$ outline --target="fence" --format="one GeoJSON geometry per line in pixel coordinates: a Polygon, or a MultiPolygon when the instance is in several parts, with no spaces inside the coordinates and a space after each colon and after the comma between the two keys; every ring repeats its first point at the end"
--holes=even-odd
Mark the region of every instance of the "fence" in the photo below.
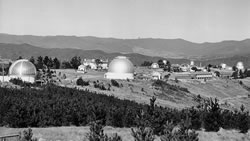
{"type": "Polygon", "coordinates": [[[0,141],[20,141],[20,135],[18,134],[14,134],[16,135],[12,135],[0,136],[0,141]]]}

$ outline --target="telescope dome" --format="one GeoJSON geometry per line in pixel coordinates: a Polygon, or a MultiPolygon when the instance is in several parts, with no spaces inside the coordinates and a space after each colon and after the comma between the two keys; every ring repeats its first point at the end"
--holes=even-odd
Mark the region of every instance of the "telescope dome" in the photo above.
{"type": "Polygon", "coordinates": [[[158,63],[152,63],[151,68],[156,69],[160,68],[159,67],[158,63]]]}
{"type": "Polygon", "coordinates": [[[15,61],[10,67],[9,70],[9,75],[20,76],[35,76],[37,72],[36,71],[36,67],[29,61],[25,59],[23,59],[15,61]]]}
{"type": "Polygon", "coordinates": [[[134,67],[132,63],[127,57],[123,56],[119,56],[115,58],[110,62],[108,69],[108,71],[109,72],[105,73],[104,77],[108,79],[134,79],[134,67]]]}
{"type": "Polygon", "coordinates": [[[119,56],[117,57],[111,61],[109,65],[108,72],[117,73],[134,73],[134,67],[132,63],[127,57],[123,56],[119,56]]]}

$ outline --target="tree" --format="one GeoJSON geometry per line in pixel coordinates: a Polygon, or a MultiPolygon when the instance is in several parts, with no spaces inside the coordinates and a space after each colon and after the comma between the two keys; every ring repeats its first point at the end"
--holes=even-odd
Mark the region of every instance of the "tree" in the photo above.
{"type": "Polygon", "coordinates": [[[37,69],[42,69],[44,64],[43,61],[43,57],[41,56],[40,55],[37,59],[37,69]]]}
{"type": "Polygon", "coordinates": [[[60,61],[55,57],[53,60],[53,68],[55,69],[59,69],[60,67],[60,61]]]}
{"type": "Polygon", "coordinates": [[[164,68],[164,64],[165,65],[162,59],[159,59],[161,60],[157,60],[159,61],[157,62],[160,68],[164,68]]]}
{"type": "Polygon", "coordinates": [[[77,69],[79,68],[77,67],[81,65],[81,58],[76,56],[75,56],[71,59],[70,63],[72,67],[72,68],[77,69]]]}
{"type": "Polygon", "coordinates": [[[171,64],[167,59],[166,65],[166,69],[169,73],[171,70],[171,64]]]}
{"type": "Polygon", "coordinates": [[[99,59],[95,59],[95,62],[97,65],[102,64],[101,60],[99,59]]]}
{"type": "Polygon", "coordinates": [[[28,60],[35,65],[35,60],[33,56],[32,55],[30,59],[28,60]]]}
{"type": "Polygon", "coordinates": [[[144,61],[141,65],[142,66],[151,66],[153,62],[151,61],[152,62],[148,61],[144,61]]]}
{"type": "Polygon", "coordinates": [[[240,79],[245,78],[244,74],[241,69],[240,71],[239,69],[239,77],[242,78],[240,79]]]}
{"type": "Polygon", "coordinates": [[[47,66],[48,68],[49,57],[47,56],[45,56],[43,60],[43,64],[47,66]]]}
{"type": "Polygon", "coordinates": [[[47,63],[47,66],[48,68],[52,68],[53,66],[53,61],[51,57],[49,57],[49,59],[47,63]]]}
{"type": "Polygon", "coordinates": [[[23,59],[23,58],[24,57],[20,56],[16,59],[18,60],[23,59]]]}
{"type": "Polygon", "coordinates": [[[238,70],[236,66],[233,66],[232,69],[233,71],[237,71],[238,70]]]}
{"type": "Polygon", "coordinates": [[[63,61],[62,64],[62,66],[61,66],[63,69],[72,68],[71,64],[69,64],[71,63],[67,61],[63,61]]]}

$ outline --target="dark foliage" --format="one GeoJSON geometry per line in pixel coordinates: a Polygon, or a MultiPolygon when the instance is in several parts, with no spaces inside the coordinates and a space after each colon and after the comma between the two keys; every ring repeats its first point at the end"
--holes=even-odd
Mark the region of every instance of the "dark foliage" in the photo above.
{"type": "Polygon", "coordinates": [[[183,91],[189,93],[189,90],[186,88],[175,85],[172,85],[164,81],[160,80],[156,80],[152,85],[158,87],[160,87],[164,89],[169,89],[175,91],[183,91]]]}
{"type": "Polygon", "coordinates": [[[111,79],[111,82],[112,86],[119,87],[121,86],[119,84],[116,80],[112,79],[111,79]]]}
{"type": "Polygon", "coordinates": [[[17,85],[18,85],[22,87],[30,87],[33,85],[31,83],[27,82],[25,82],[19,78],[13,78],[8,81],[14,84],[17,85]]]}
{"type": "Polygon", "coordinates": [[[151,61],[145,61],[140,65],[143,66],[151,66],[153,62],[151,61]]]}
{"type": "Polygon", "coordinates": [[[77,79],[76,84],[80,86],[88,86],[89,85],[89,81],[85,81],[81,78],[83,77],[81,77],[77,79]]]}
{"type": "Polygon", "coordinates": [[[165,125],[164,134],[160,137],[161,141],[198,141],[198,132],[197,134],[194,130],[190,129],[191,122],[189,118],[187,117],[185,121],[184,120],[178,125],[180,126],[176,126],[172,123],[174,122],[167,122],[165,125]]]}

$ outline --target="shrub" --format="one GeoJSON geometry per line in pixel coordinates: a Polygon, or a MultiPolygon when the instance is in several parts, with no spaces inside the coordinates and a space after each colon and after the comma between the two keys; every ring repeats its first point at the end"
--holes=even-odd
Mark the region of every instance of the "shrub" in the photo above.
{"type": "Polygon", "coordinates": [[[131,129],[132,132],[131,133],[135,140],[136,141],[154,141],[155,138],[153,134],[153,130],[149,127],[144,127],[140,126],[142,127],[132,128],[131,129]]]}
{"type": "Polygon", "coordinates": [[[173,124],[173,122],[167,122],[165,126],[164,134],[160,137],[161,141],[198,141],[198,133],[197,133],[193,130],[190,129],[190,126],[191,122],[188,116],[186,120],[181,122],[181,123],[178,127],[173,124]]]}
{"type": "Polygon", "coordinates": [[[240,112],[238,114],[238,126],[240,130],[241,133],[247,133],[249,128],[250,119],[249,116],[249,112],[247,112],[245,111],[245,107],[242,105],[240,109],[240,112]]]}
{"type": "Polygon", "coordinates": [[[89,132],[88,137],[89,141],[122,141],[121,137],[116,134],[112,135],[114,136],[108,137],[108,135],[106,134],[104,134],[103,127],[100,123],[101,122],[92,122],[90,125],[90,134],[89,132]]]}
{"type": "Polygon", "coordinates": [[[222,122],[221,109],[219,105],[218,100],[215,98],[214,102],[211,97],[210,99],[208,102],[209,102],[205,110],[203,122],[205,130],[208,131],[217,131],[215,132],[219,131],[219,128],[222,127],[222,122]]]}
{"type": "Polygon", "coordinates": [[[22,87],[30,87],[32,84],[28,82],[26,82],[22,80],[19,78],[11,78],[9,82],[14,83],[12,84],[18,85],[22,87]]]}
{"type": "Polygon", "coordinates": [[[88,86],[89,85],[89,81],[85,81],[81,78],[83,77],[81,77],[77,79],[76,84],[80,86],[88,86]]]}
{"type": "Polygon", "coordinates": [[[32,130],[33,129],[29,128],[28,129],[23,131],[23,134],[21,134],[21,141],[38,141],[38,139],[36,138],[32,138],[33,135],[32,130]]]}
{"type": "Polygon", "coordinates": [[[112,86],[119,87],[121,86],[119,84],[116,80],[112,79],[111,79],[111,82],[112,86]]]}
{"type": "MultiPolygon", "coordinates": [[[[135,141],[154,141],[155,137],[153,131],[154,130],[147,126],[149,125],[147,119],[147,118],[143,110],[138,113],[137,114],[137,119],[136,117],[137,124],[136,128],[131,128],[131,135],[134,137],[135,141]]],[[[154,104],[155,98],[153,97],[151,100],[151,104],[155,105],[154,104]]]]}

